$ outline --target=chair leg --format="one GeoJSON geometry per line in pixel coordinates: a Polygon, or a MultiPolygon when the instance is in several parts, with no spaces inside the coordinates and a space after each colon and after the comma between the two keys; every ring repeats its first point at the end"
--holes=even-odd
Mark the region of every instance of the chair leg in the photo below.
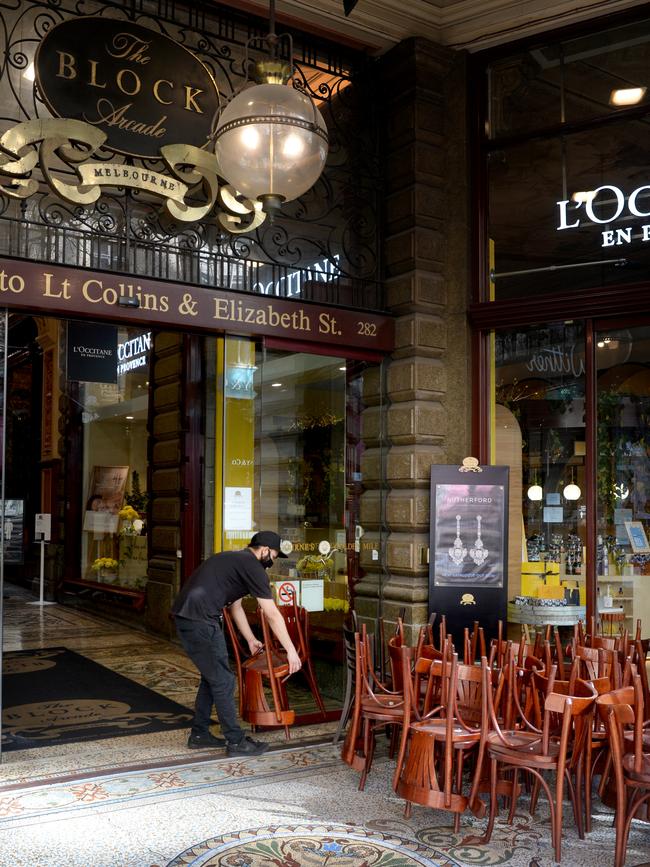
{"type": "Polygon", "coordinates": [[[348,672],[345,695],[341,714],[333,740],[333,744],[336,745],[349,718],[352,706],[352,697],[353,693],[352,686],[352,678],[348,672]]]}
{"type": "Polygon", "coordinates": [[[515,766],[513,770],[512,787],[512,794],[510,800],[510,807],[507,822],[512,826],[515,816],[517,801],[515,794],[517,792],[518,780],[518,770],[515,766]]]}
{"type": "Polygon", "coordinates": [[[316,703],[322,715],[325,716],[326,712],[322,697],[320,693],[312,666],[311,659],[308,658],[305,662],[302,669],[316,703]]]}
{"type": "Polygon", "coordinates": [[[497,759],[491,757],[490,776],[490,810],[487,827],[485,833],[481,839],[481,843],[490,843],[495,821],[498,811],[497,782],[497,759]]]}

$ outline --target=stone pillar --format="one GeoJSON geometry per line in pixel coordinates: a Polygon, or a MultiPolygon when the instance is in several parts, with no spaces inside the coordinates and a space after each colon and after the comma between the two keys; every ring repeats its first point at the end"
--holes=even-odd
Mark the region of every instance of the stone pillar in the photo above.
{"type": "Polygon", "coordinates": [[[469,234],[465,56],[421,39],[408,39],[383,56],[378,84],[385,119],[385,220],[382,239],[388,307],[396,314],[396,348],[391,359],[384,363],[381,375],[371,375],[366,383],[363,431],[365,447],[363,474],[366,490],[362,498],[362,522],[366,528],[361,564],[367,573],[356,589],[360,617],[375,617],[378,609],[389,624],[403,607],[409,641],[415,636],[418,626],[427,621],[430,465],[460,463],[469,452],[471,439],[470,390],[470,337],[466,314],[469,292],[469,234]],[[372,560],[373,542],[377,543],[380,560],[372,560]]]}
{"type": "Polygon", "coordinates": [[[176,553],[182,549],[181,539],[183,426],[183,362],[184,346],[182,334],[163,332],[154,338],[153,380],[150,393],[152,399],[150,461],[151,521],[146,613],[145,617],[147,629],[166,636],[173,634],[169,614],[172,602],[180,586],[181,574],[181,562],[176,553]]]}

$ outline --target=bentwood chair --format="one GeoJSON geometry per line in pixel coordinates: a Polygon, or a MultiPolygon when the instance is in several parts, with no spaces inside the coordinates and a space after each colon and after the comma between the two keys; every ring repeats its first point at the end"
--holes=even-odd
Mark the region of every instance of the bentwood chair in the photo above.
{"type": "MultiPolygon", "coordinates": [[[[305,678],[315,701],[322,716],[326,717],[326,712],[322,697],[318,686],[314,669],[312,664],[309,634],[309,612],[302,606],[298,606],[294,596],[291,604],[282,605],[278,608],[282,614],[290,637],[297,651],[302,663],[301,673],[305,678]]],[[[283,657],[284,651],[276,640],[275,651],[279,657],[283,657]]]]}
{"type": "Polygon", "coordinates": [[[632,819],[638,814],[641,808],[650,804],[650,753],[643,751],[643,692],[640,677],[636,674],[632,687],[622,688],[605,703],[605,695],[599,699],[601,712],[606,710],[606,715],[612,760],[616,782],[616,805],[615,824],[616,834],[615,867],[623,867],[626,858],[627,844],[632,819]],[[630,730],[632,749],[626,752],[626,728],[630,730]]]}
{"type": "Polygon", "coordinates": [[[355,769],[361,771],[359,790],[363,791],[372,762],[374,753],[376,731],[380,728],[402,725],[404,711],[404,693],[388,690],[375,674],[372,643],[363,625],[360,633],[355,633],[355,695],[352,716],[341,754],[342,760],[355,769]]]}
{"type": "Polygon", "coordinates": [[[479,666],[459,664],[456,653],[430,663],[429,684],[438,676],[440,683],[441,704],[424,714],[418,712],[419,697],[415,693],[410,675],[410,659],[403,648],[403,677],[405,688],[405,712],[399,753],[393,783],[396,793],[406,800],[405,817],[409,817],[412,802],[438,809],[447,810],[454,814],[454,831],[459,831],[461,814],[469,807],[478,817],[485,814],[485,806],[479,799],[472,800],[462,792],[463,772],[467,756],[477,748],[481,739],[482,672],[479,666]]]}
{"type": "Polygon", "coordinates": [[[223,609],[224,621],[231,643],[239,686],[239,710],[241,718],[253,726],[284,727],[286,739],[290,738],[289,728],[295,720],[295,711],[289,708],[286,692],[283,681],[288,675],[289,668],[286,659],[282,659],[274,652],[267,623],[262,612],[259,612],[264,644],[264,649],[253,657],[243,658],[243,649],[228,610],[223,609]],[[269,704],[265,684],[270,694],[272,707],[269,704]]]}
{"type": "Polygon", "coordinates": [[[519,791],[518,778],[520,772],[525,771],[533,775],[535,781],[531,798],[531,815],[534,811],[540,786],[549,800],[552,842],[556,861],[561,862],[561,844],[564,788],[568,787],[579,837],[584,837],[580,796],[583,774],[584,751],[591,725],[591,720],[597,691],[589,684],[577,680],[575,686],[577,696],[554,692],[555,666],[552,670],[544,703],[542,725],[538,728],[528,721],[525,728],[510,730],[502,729],[496,716],[489,686],[490,671],[484,661],[483,670],[485,697],[482,727],[487,732],[485,745],[490,763],[490,811],[488,824],[482,842],[486,843],[490,841],[498,809],[497,787],[500,773],[508,772],[511,776],[509,783],[511,799],[509,822],[514,819],[516,799],[519,791]],[[549,772],[555,774],[554,791],[544,776],[549,772]]]}

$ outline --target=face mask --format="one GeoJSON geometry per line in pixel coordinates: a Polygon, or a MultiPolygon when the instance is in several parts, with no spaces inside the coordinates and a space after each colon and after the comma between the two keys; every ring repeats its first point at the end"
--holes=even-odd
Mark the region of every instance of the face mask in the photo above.
{"type": "Polygon", "coordinates": [[[270,555],[270,554],[266,557],[261,559],[261,563],[264,568],[266,569],[270,568],[273,564],[273,559],[270,555]]]}

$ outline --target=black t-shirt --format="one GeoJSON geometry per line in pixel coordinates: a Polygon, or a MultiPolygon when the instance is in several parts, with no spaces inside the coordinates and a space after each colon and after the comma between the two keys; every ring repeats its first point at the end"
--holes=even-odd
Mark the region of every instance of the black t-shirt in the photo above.
{"type": "Polygon", "coordinates": [[[192,574],[178,595],[172,607],[172,614],[192,620],[211,622],[217,619],[224,607],[249,594],[257,598],[273,599],[269,580],[266,570],[249,548],[239,551],[228,551],[213,555],[203,562],[192,574]]]}

